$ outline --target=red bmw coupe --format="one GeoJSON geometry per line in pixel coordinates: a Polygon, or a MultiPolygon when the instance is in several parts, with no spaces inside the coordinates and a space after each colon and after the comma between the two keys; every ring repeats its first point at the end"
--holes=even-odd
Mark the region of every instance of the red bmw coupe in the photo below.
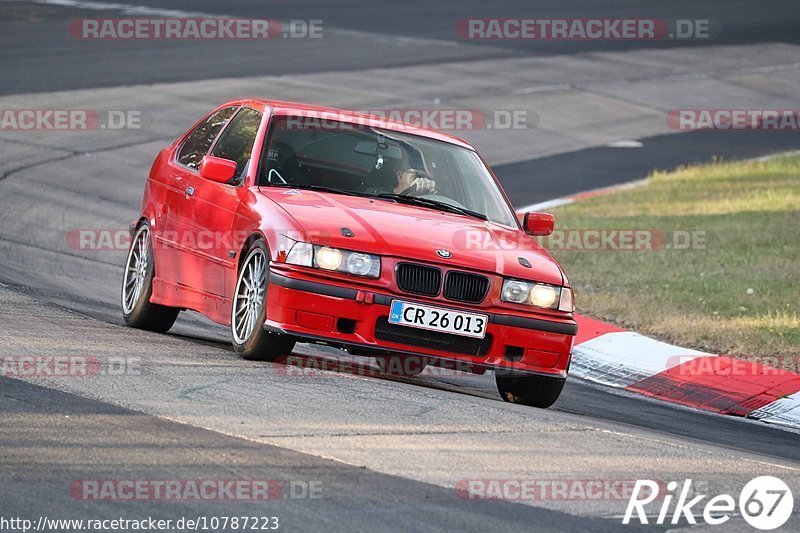
{"type": "Polygon", "coordinates": [[[123,277],[121,303],[126,324],[163,333],[170,329],[181,310],[194,310],[230,327],[234,349],[245,359],[269,361],[290,353],[296,341],[326,343],[359,355],[376,357],[381,368],[403,368],[412,375],[427,365],[459,364],[479,374],[493,369],[501,396],[507,401],[548,408],[559,397],[567,376],[576,326],[571,285],[558,263],[530,236],[553,232],[553,216],[527,212],[520,221],[487,164],[470,144],[452,136],[343,110],[268,100],[238,100],[215,109],[156,157],[146,184],[140,217],[131,225],[132,242],[123,277]],[[412,357],[424,359],[412,368],[398,363],[412,357]]]}

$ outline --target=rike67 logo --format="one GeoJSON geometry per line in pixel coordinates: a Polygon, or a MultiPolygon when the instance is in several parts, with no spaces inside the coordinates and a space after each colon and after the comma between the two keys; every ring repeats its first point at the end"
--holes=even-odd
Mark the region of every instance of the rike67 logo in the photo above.
{"type": "Polygon", "coordinates": [[[659,489],[664,485],[652,480],[637,480],[630,498],[622,523],[629,524],[632,519],[637,519],[642,524],[649,524],[649,517],[656,516],[651,512],[649,516],[645,506],[657,501],[660,505],[655,523],[661,525],[666,523],[677,524],[683,519],[690,524],[698,524],[698,514],[704,523],[711,525],[725,524],[733,515],[740,514],[749,525],[760,530],[773,530],[785,524],[792,514],[794,505],[792,492],[782,480],[772,476],[760,476],[749,481],[744,487],[739,495],[738,502],[730,494],[721,494],[713,497],[702,503],[708,496],[703,494],[692,494],[692,479],[686,479],[678,492],[678,482],[672,481],[666,484],[667,494],[659,494],[659,489]],[[673,500],[676,506],[671,510],[673,500]]]}

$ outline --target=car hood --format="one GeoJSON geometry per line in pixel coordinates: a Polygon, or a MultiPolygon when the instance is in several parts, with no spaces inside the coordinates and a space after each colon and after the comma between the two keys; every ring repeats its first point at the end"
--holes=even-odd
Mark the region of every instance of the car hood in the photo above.
{"type": "Polygon", "coordinates": [[[454,266],[559,285],[563,284],[562,272],[556,261],[529,236],[519,229],[512,229],[490,222],[455,214],[383,200],[302,190],[288,190],[284,188],[262,187],[260,192],[283,208],[302,228],[310,242],[340,248],[454,266]],[[444,259],[437,255],[437,250],[446,250],[452,253],[452,258],[444,259]],[[345,236],[346,229],[353,233],[352,237],[345,236]],[[524,259],[532,268],[523,267],[524,259]]]}

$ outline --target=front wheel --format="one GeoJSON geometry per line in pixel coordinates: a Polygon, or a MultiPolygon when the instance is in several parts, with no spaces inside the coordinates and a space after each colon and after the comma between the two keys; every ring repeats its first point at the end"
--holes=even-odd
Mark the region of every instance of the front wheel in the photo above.
{"type": "Polygon", "coordinates": [[[295,343],[293,338],[283,335],[265,331],[263,327],[266,317],[267,280],[269,269],[269,262],[266,248],[262,242],[257,242],[247,255],[240,270],[234,293],[234,300],[232,305],[231,328],[234,350],[243,358],[249,360],[272,361],[280,356],[291,353],[295,343]]]}
{"type": "Polygon", "coordinates": [[[166,332],[172,327],[178,316],[180,309],[160,305],[151,303],[152,285],[155,272],[150,228],[147,223],[143,223],[136,231],[127,257],[121,292],[121,303],[124,321],[128,326],[162,333],[166,332]]]}
{"type": "Polygon", "coordinates": [[[546,376],[532,375],[496,375],[496,383],[499,392],[504,401],[536,407],[547,408],[554,404],[562,392],[566,379],[546,376]]]}

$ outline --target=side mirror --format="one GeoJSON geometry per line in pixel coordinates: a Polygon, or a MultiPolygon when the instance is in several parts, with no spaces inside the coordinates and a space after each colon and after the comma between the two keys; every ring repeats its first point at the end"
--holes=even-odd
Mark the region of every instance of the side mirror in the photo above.
{"type": "Polygon", "coordinates": [[[548,213],[532,212],[524,213],[523,226],[527,234],[534,236],[546,236],[551,234],[554,229],[554,216],[548,213]]]}
{"type": "Polygon", "coordinates": [[[229,160],[213,156],[205,156],[201,162],[199,170],[201,177],[215,182],[224,183],[228,182],[235,174],[237,166],[236,162],[229,160]]]}

